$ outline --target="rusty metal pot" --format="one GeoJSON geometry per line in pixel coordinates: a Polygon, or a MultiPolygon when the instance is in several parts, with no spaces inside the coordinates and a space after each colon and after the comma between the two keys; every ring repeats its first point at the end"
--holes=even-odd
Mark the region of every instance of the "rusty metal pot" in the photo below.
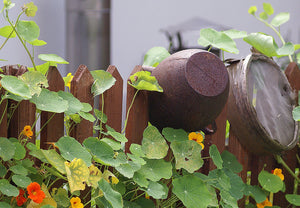
{"type": "Polygon", "coordinates": [[[228,102],[228,118],[234,133],[238,138],[240,142],[247,150],[256,154],[277,153],[293,148],[296,144],[298,140],[298,122],[295,122],[292,117],[292,111],[295,104],[295,97],[293,92],[286,77],[277,64],[271,59],[261,54],[254,53],[246,57],[246,59],[232,64],[228,67],[231,85],[228,102]]]}
{"type": "Polygon", "coordinates": [[[215,55],[206,51],[198,49],[189,49],[175,53],[164,60],[152,71],[152,75],[155,76],[164,91],[163,93],[153,92],[149,93],[149,121],[155,126],[160,129],[166,127],[181,128],[187,131],[197,131],[204,128],[208,125],[213,123],[216,118],[222,110],[227,101],[229,89],[229,77],[225,66],[221,60],[215,55]]]}

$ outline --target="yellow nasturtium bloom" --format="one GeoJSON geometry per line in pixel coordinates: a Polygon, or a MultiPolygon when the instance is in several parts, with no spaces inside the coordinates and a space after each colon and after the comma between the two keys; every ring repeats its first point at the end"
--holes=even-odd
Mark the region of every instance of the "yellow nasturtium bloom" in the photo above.
{"type": "Polygon", "coordinates": [[[63,78],[63,79],[65,83],[65,87],[66,85],[70,90],[71,86],[71,82],[73,78],[73,77],[72,73],[68,73],[66,77],[63,78]]]}
{"type": "Polygon", "coordinates": [[[278,176],[278,178],[279,176],[282,181],[284,180],[284,175],[282,173],[282,169],[278,168],[275,168],[272,172],[273,174],[278,176]]]}
{"type": "Polygon", "coordinates": [[[188,136],[189,140],[193,140],[195,141],[200,145],[201,145],[203,151],[204,147],[203,140],[203,137],[201,133],[191,132],[188,136]]]}
{"type": "Polygon", "coordinates": [[[83,204],[81,203],[81,199],[78,197],[72,197],[70,201],[71,204],[70,208],[84,208],[83,204]]]}
{"type": "Polygon", "coordinates": [[[268,199],[267,197],[266,200],[261,203],[257,203],[257,208],[263,208],[269,206],[270,206],[271,208],[272,204],[268,199]]]}

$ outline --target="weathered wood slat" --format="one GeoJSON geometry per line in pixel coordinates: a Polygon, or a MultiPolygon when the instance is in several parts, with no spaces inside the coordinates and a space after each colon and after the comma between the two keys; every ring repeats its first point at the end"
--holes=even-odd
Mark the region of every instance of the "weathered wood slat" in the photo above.
{"type": "MultiPolygon", "coordinates": [[[[115,85],[104,93],[104,113],[107,115],[108,119],[107,124],[111,127],[115,129],[116,131],[121,132],[122,124],[122,110],[123,90],[123,80],[116,67],[111,65],[107,68],[107,72],[111,73],[112,75],[116,80],[115,85]]],[[[101,110],[102,103],[101,102],[101,94],[100,97],[100,104],[99,109],[101,110]]]]}
{"type": "MultiPolygon", "coordinates": [[[[91,87],[94,81],[94,80],[91,74],[88,69],[85,65],[80,65],[76,72],[75,73],[73,78],[71,82],[71,93],[78,99],[82,102],[89,103],[93,108],[94,104],[94,100],[93,96],[91,92],[91,87]]],[[[73,137],[78,141],[82,143],[87,137],[93,136],[93,123],[89,121],[83,119],[81,122],[74,127],[70,134],[73,137]]]]}
{"type": "MultiPolygon", "coordinates": [[[[125,147],[125,151],[129,152],[129,148],[132,143],[142,144],[141,143],[141,141],[143,137],[143,132],[144,130],[147,126],[149,120],[148,109],[148,95],[147,91],[139,91],[135,99],[132,107],[129,113],[128,122],[127,128],[126,129],[125,134],[129,141],[126,143],[125,147]]],[[[126,112],[127,112],[135,93],[136,93],[136,89],[131,86],[127,83],[127,91],[126,112]]],[[[141,66],[136,66],[132,72],[131,75],[139,71],[143,70],[141,66]]]]}
{"type": "MultiPolygon", "coordinates": [[[[50,143],[58,141],[58,139],[64,135],[64,115],[65,114],[61,113],[54,115],[50,112],[42,112],[41,115],[41,129],[46,123],[46,126],[42,129],[41,134],[40,140],[41,148],[44,149],[48,149],[50,145],[50,143]],[[51,117],[53,116],[53,118],[51,120],[51,117]],[[48,123],[49,118],[50,120],[48,123]]],[[[64,81],[57,68],[53,66],[52,65],[49,69],[47,77],[48,80],[49,90],[57,92],[61,90],[62,91],[64,91],[64,81]]]]}

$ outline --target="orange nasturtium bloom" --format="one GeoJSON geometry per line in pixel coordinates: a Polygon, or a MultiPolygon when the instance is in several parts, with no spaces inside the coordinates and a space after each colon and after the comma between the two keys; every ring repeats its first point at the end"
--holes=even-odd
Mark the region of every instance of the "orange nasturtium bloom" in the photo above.
{"type": "Polygon", "coordinates": [[[27,186],[28,196],[29,194],[28,198],[32,199],[35,203],[39,203],[38,204],[42,202],[46,196],[44,192],[41,189],[40,185],[36,182],[33,182],[31,183],[27,186]]]}
{"type": "Polygon", "coordinates": [[[272,172],[273,174],[278,176],[278,178],[279,176],[282,181],[284,180],[284,175],[282,173],[282,169],[278,168],[275,168],[272,172]]]}
{"type": "Polygon", "coordinates": [[[24,196],[25,192],[23,189],[20,189],[19,192],[19,194],[16,198],[17,204],[18,206],[22,206],[26,201],[27,200],[24,196]]]}
{"type": "Polygon", "coordinates": [[[70,201],[71,205],[72,208],[83,208],[84,207],[82,203],[81,204],[81,199],[78,197],[72,197],[70,201]]]}
{"type": "Polygon", "coordinates": [[[188,136],[189,140],[193,140],[197,142],[197,143],[201,145],[203,151],[204,147],[203,140],[203,137],[201,133],[191,132],[188,136]]]}
{"type": "Polygon", "coordinates": [[[22,133],[22,134],[31,139],[31,138],[33,135],[33,133],[31,129],[31,126],[27,125],[26,125],[23,130],[22,133]]]}
{"type": "Polygon", "coordinates": [[[263,208],[269,206],[270,206],[271,208],[272,204],[268,199],[267,197],[266,200],[260,203],[257,203],[257,208],[263,208]]]}

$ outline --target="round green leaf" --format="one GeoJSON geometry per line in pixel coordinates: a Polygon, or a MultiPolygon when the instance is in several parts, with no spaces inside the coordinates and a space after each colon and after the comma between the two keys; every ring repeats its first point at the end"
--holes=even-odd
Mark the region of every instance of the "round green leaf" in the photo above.
{"type": "Polygon", "coordinates": [[[129,149],[131,153],[137,156],[144,157],[145,157],[145,155],[143,151],[142,152],[142,148],[141,145],[137,144],[133,144],[135,143],[131,144],[129,149]]]}
{"type": "Polygon", "coordinates": [[[62,157],[66,159],[67,160],[72,161],[74,158],[81,159],[85,162],[88,167],[91,165],[91,158],[92,158],[90,154],[78,141],[71,137],[65,136],[63,137],[61,137],[57,143],[56,141],[56,145],[59,149],[62,157]]]}
{"type": "Polygon", "coordinates": [[[133,177],[133,181],[139,185],[139,186],[144,187],[148,187],[149,183],[149,182],[144,175],[138,172],[135,172],[133,177]]]}
{"type": "Polygon", "coordinates": [[[296,121],[300,121],[300,106],[296,106],[298,107],[294,108],[292,113],[293,115],[293,119],[296,121]]]}
{"type": "Polygon", "coordinates": [[[252,6],[248,9],[248,13],[252,15],[255,15],[256,10],[257,12],[257,7],[256,6],[252,6]]]}
{"type": "Polygon", "coordinates": [[[27,84],[32,95],[36,94],[39,95],[43,87],[47,88],[48,86],[48,81],[47,79],[41,72],[37,71],[28,71],[20,76],[19,79],[20,79],[26,84],[27,84]]]}
{"type": "Polygon", "coordinates": [[[46,62],[40,65],[36,65],[36,68],[32,67],[28,67],[26,68],[30,71],[35,71],[35,69],[40,72],[44,75],[45,75],[47,71],[48,71],[51,64],[49,63],[51,62],[46,62]]]}
{"type": "Polygon", "coordinates": [[[200,29],[200,37],[198,40],[198,44],[203,46],[205,47],[210,46],[221,49],[228,52],[236,54],[240,53],[239,52],[239,51],[236,47],[236,45],[234,41],[227,35],[223,32],[219,32],[211,28],[200,29]]]}
{"type": "Polygon", "coordinates": [[[285,196],[288,202],[294,205],[299,206],[300,206],[300,195],[292,194],[286,194],[285,196]]]}
{"type": "Polygon", "coordinates": [[[3,208],[11,208],[11,207],[8,203],[4,202],[0,202],[0,207],[3,208]]]}
{"type": "Polygon", "coordinates": [[[16,197],[17,196],[19,195],[19,190],[14,186],[9,183],[8,180],[4,179],[0,179],[0,193],[1,191],[3,195],[16,197]]]}
{"type": "Polygon", "coordinates": [[[91,89],[92,94],[95,96],[99,95],[103,93],[107,90],[109,89],[115,84],[116,80],[110,73],[103,70],[94,70],[96,71],[91,71],[91,73],[95,81],[94,82],[91,89]]]}
{"type": "Polygon", "coordinates": [[[278,14],[272,19],[271,23],[273,26],[278,27],[287,22],[287,20],[288,22],[290,18],[290,14],[286,12],[283,12],[278,14]]]}
{"type": "Polygon", "coordinates": [[[120,142],[127,142],[128,140],[125,136],[125,135],[115,131],[108,131],[107,133],[111,136],[116,140],[120,142]]]}
{"type": "Polygon", "coordinates": [[[39,54],[38,57],[40,59],[43,61],[48,62],[53,62],[59,64],[69,64],[69,62],[68,62],[59,56],[55,54],[39,54]]]}
{"type": "Polygon", "coordinates": [[[31,97],[31,95],[30,90],[28,85],[21,80],[14,76],[6,75],[7,76],[3,76],[1,80],[1,84],[4,89],[13,94],[24,98],[25,99],[30,99],[31,97]]]}
{"type": "Polygon", "coordinates": [[[163,90],[154,76],[151,76],[151,72],[147,71],[139,71],[130,76],[128,84],[135,88],[139,90],[143,90],[152,91],[163,92],[163,90]]]}
{"type": "Polygon", "coordinates": [[[260,18],[264,20],[267,20],[268,18],[268,14],[265,12],[261,12],[259,15],[260,18]]]}
{"type": "Polygon", "coordinates": [[[24,188],[25,188],[32,182],[30,178],[26,176],[22,175],[13,175],[12,178],[13,182],[18,186],[24,188]]]}
{"type": "Polygon", "coordinates": [[[147,52],[144,57],[144,59],[143,66],[147,66],[156,67],[159,63],[171,55],[170,54],[164,47],[154,47],[147,51],[147,52]]]}
{"type": "Polygon", "coordinates": [[[167,127],[162,130],[162,133],[167,141],[169,142],[178,141],[184,141],[188,140],[188,136],[187,132],[182,129],[175,129],[168,127],[167,127]]]}
{"type": "Polygon", "coordinates": [[[153,197],[155,199],[162,199],[166,198],[166,197],[168,193],[168,188],[167,188],[163,185],[157,182],[149,181],[149,184],[145,191],[147,192],[149,196],[153,197]]]}
{"type": "Polygon", "coordinates": [[[258,186],[253,186],[245,184],[244,194],[247,196],[251,195],[254,199],[255,199],[256,203],[263,203],[261,202],[265,201],[266,197],[267,197],[264,191],[258,186]]]}
{"type": "Polygon", "coordinates": [[[268,14],[266,15],[272,15],[274,12],[274,10],[271,4],[269,3],[263,3],[263,7],[264,11],[268,14]]]}
{"type": "Polygon", "coordinates": [[[91,153],[96,161],[102,164],[109,165],[114,164],[114,152],[112,148],[106,143],[102,141],[98,140],[98,138],[94,137],[90,137],[86,139],[85,139],[83,143],[83,144],[91,153]]]}
{"type": "Polygon", "coordinates": [[[146,157],[150,159],[158,159],[163,158],[167,155],[169,147],[165,140],[162,136],[158,130],[158,129],[153,126],[149,126],[144,130],[142,144],[142,149],[146,157]]]}
{"type": "Polygon", "coordinates": [[[70,93],[63,91],[59,91],[58,93],[58,97],[59,96],[68,102],[68,108],[65,112],[65,114],[69,115],[78,113],[82,108],[83,110],[83,106],[79,100],[70,93]]]}
{"type": "Polygon", "coordinates": [[[199,177],[187,175],[185,176],[174,179],[172,183],[174,187],[172,191],[183,203],[187,208],[205,208],[210,204],[213,199],[211,194],[210,193],[207,188],[207,186],[199,177]]]}
{"type": "Polygon", "coordinates": [[[115,167],[117,171],[121,173],[123,175],[128,178],[132,178],[135,172],[141,168],[141,165],[133,162],[134,161],[126,161],[128,162],[124,164],[120,164],[120,165],[115,167]]]}
{"type": "Polygon", "coordinates": [[[28,43],[34,46],[42,46],[47,44],[47,42],[44,42],[46,41],[36,39],[36,40],[30,42],[28,43]]]}
{"type": "Polygon", "coordinates": [[[6,38],[11,37],[9,38],[13,38],[16,37],[16,33],[14,32],[12,27],[8,25],[9,26],[5,26],[1,28],[0,29],[0,36],[2,36],[6,38]]]}
{"type": "Polygon", "coordinates": [[[39,96],[35,95],[29,100],[36,105],[36,108],[42,111],[46,111],[50,112],[61,113],[67,110],[68,108],[68,102],[59,96],[57,92],[46,90],[48,89],[42,88],[42,90],[39,96]]]}
{"type": "Polygon", "coordinates": [[[2,137],[0,137],[0,156],[4,161],[8,161],[8,160],[12,159],[15,153],[15,149],[16,149],[15,145],[6,138],[2,137]]]}
{"type": "Polygon", "coordinates": [[[15,153],[13,157],[14,159],[19,160],[24,159],[24,158],[26,155],[26,151],[24,147],[18,142],[13,142],[13,144],[15,147],[15,153]]]}
{"type": "Polygon", "coordinates": [[[231,187],[230,180],[230,179],[226,174],[223,169],[215,169],[211,171],[210,170],[208,177],[209,175],[209,179],[210,179],[208,183],[213,186],[221,190],[224,190],[229,191],[231,187]]]}
{"type": "Polygon", "coordinates": [[[92,111],[93,108],[92,107],[89,103],[85,103],[83,102],[81,103],[83,107],[81,110],[83,112],[87,112],[85,113],[92,111]]]}
{"type": "Polygon", "coordinates": [[[82,118],[91,122],[94,122],[96,120],[94,116],[90,113],[88,113],[80,111],[79,113],[78,111],[78,116],[79,114],[82,118]]]}
{"type": "Polygon", "coordinates": [[[28,174],[28,170],[22,165],[18,164],[18,165],[11,166],[10,169],[13,173],[21,175],[26,175],[28,174]]]}
{"type": "Polygon", "coordinates": [[[209,151],[210,156],[212,159],[214,163],[217,167],[218,169],[222,169],[223,167],[223,161],[219,152],[216,145],[214,144],[210,146],[209,151]]]}
{"type": "Polygon", "coordinates": [[[3,177],[7,174],[7,170],[5,166],[1,163],[0,164],[0,177],[3,178],[5,178],[3,177]]]}
{"type": "Polygon", "coordinates": [[[294,52],[294,45],[290,42],[286,42],[288,43],[285,43],[282,47],[277,49],[276,51],[278,55],[279,56],[283,56],[292,55],[294,52]]]}
{"type": "Polygon", "coordinates": [[[258,177],[258,180],[263,189],[266,189],[267,191],[275,193],[279,191],[283,188],[283,181],[277,176],[273,174],[263,170],[264,171],[261,171],[258,177]]]}
{"type": "Polygon", "coordinates": [[[172,164],[169,162],[167,162],[162,159],[145,159],[146,163],[146,164],[142,166],[140,170],[138,172],[143,175],[147,178],[152,181],[158,181],[162,178],[168,179],[171,178],[172,174],[172,164]]]}
{"type": "Polygon", "coordinates": [[[18,32],[23,39],[29,42],[31,42],[37,39],[39,39],[38,38],[40,34],[40,29],[38,25],[33,21],[28,21],[23,20],[19,21],[16,27],[17,32],[18,32]]]}
{"type": "Polygon", "coordinates": [[[123,202],[122,197],[120,193],[112,189],[111,185],[106,181],[103,179],[101,179],[98,183],[99,187],[102,191],[105,198],[110,204],[113,208],[122,208],[123,206],[123,202]]]}
{"type": "Polygon", "coordinates": [[[45,157],[51,165],[55,168],[62,174],[66,174],[65,164],[64,166],[65,160],[53,149],[49,150],[41,150],[45,157]]]}
{"type": "Polygon", "coordinates": [[[260,33],[252,33],[243,39],[243,40],[254,47],[256,49],[267,56],[271,57],[277,55],[277,53],[276,51],[278,47],[275,42],[273,37],[271,36],[260,33]]]}
{"type": "Polygon", "coordinates": [[[106,115],[101,111],[95,108],[94,110],[94,114],[98,119],[104,123],[106,123],[108,119],[106,115]]]}
{"type": "Polygon", "coordinates": [[[203,163],[204,163],[201,157],[201,152],[202,148],[198,143],[194,141],[187,140],[183,142],[172,142],[171,144],[171,148],[173,152],[176,162],[176,169],[184,168],[186,170],[190,173],[192,173],[202,167],[203,163]]]}
{"type": "Polygon", "coordinates": [[[223,162],[223,166],[231,170],[236,173],[239,173],[243,169],[242,165],[238,162],[235,156],[231,153],[225,150],[226,151],[223,151],[221,155],[223,162]]]}
{"type": "Polygon", "coordinates": [[[108,138],[105,138],[101,139],[101,141],[106,143],[107,144],[114,150],[120,150],[122,147],[122,145],[118,142],[114,140],[108,138]]]}
{"type": "Polygon", "coordinates": [[[247,32],[245,31],[241,31],[234,29],[230,29],[222,32],[224,32],[224,33],[230,37],[230,38],[235,39],[243,38],[247,36],[247,32]]]}

